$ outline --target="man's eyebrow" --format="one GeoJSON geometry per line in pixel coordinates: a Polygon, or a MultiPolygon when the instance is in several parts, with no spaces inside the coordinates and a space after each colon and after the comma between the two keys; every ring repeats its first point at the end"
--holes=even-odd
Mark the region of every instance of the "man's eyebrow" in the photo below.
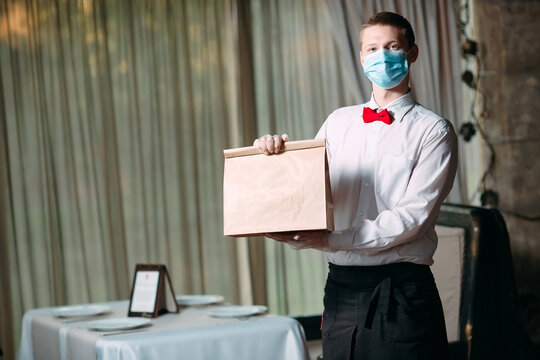
{"type": "Polygon", "coordinates": [[[384,46],[386,46],[394,44],[402,45],[399,40],[400,39],[394,39],[392,40],[386,41],[384,44],[384,46]]]}

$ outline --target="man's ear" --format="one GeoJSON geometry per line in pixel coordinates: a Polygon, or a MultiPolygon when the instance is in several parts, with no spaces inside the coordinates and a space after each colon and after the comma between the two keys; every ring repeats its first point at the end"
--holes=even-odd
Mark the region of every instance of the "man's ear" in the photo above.
{"type": "Polygon", "coordinates": [[[361,63],[363,69],[364,67],[364,58],[361,51],[359,52],[361,63]]]}
{"type": "Polygon", "coordinates": [[[411,64],[415,62],[417,60],[419,52],[418,46],[415,44],[414,44],[408,53],[407,58],[408,63],[411,64]]]}

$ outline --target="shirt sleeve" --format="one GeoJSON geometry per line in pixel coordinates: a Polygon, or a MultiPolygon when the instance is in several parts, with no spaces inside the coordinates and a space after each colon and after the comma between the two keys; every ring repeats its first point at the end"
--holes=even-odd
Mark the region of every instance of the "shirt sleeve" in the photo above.
{"type": "Polygon", "coordinates": [[[326,120],[321,127],[315,137],[315,139],[325,139],[326,141],[326,150],[327,156],[330,161],[331,158],[330,145],[328,140],[327,137],[327,124],[332,116],[334,115],[332,113],[326,120]]]}
{"type": "Polygon", "coordinates": [[[439,212],[440,206],[450,191],[452,187],[457,167],[457,138],[452,128],[445,127],[430,135],[423,146],[416,165],[412,170],[411,177],[404,196],[393,209],[383,211],[373,220],[364,219],[360,222],[359,226],[330,234],[328,240],[330,248],[334,251],[349,250],[360,251],[366,254],[371,255],[398,245],[412,241],[424,232],[427,228],[433,224],[439,212]]]}

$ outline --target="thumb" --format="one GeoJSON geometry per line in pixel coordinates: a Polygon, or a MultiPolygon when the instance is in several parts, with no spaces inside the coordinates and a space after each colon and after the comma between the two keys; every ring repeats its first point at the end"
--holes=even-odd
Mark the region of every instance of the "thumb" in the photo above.
{"type": "Polygon", "coordinates": [[[290,141],[289,140],[289,138],[287,134],[282,134],[281,137],[283,141],[284,142],[290,141]]]}

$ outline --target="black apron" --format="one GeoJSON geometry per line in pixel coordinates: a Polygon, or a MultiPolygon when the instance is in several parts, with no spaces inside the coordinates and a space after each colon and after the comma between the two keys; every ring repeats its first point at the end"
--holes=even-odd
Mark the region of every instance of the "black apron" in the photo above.
{"type": "Polygon", "coordinates": [[[322,330],[323,360],[393,360],[397,359],[402,360],[442,360],[447,359],[448,345],[443,312],[439,295],[429,266],[410,263],[398,263],[375,266],[339,266],[330,263],[328,277],[325,290],[322,330]]]}

